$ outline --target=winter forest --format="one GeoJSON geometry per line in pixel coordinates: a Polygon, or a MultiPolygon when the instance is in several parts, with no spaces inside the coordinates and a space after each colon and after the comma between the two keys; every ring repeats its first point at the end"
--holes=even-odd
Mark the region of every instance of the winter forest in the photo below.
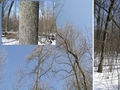
{"type": "Polygon", "coordinates": [[[94,90],[120,90],[120,0],[94,0],[94,90]]]}
{"type": "MultiPolygon", "coordinates": [[[[0,28],[1,34],[0,58],[0,90],[93,90],[93,63],[94,57],[93,59],[92,34],[92,5],[92,0],[82,0],[84,1],[76,0],[19,0],[0,0],[1,2],[0,6],[1,10],[0,16],[1,20],[0,22],[1,26],[0,28]]],[[[97,58],[99,57],[100,53],[96,51],[97,58]]]]}
{"type": "Polygon", "coordinates": [[[29,0],[25,1],[13,0],[3,0],[2,5],[2,44],[7,45],[32,45],[43,44],[41,45],[47,44],[51,44],[55,45],[56,44],[55,37],[56,23],[55,24],[57,16],[55,14],[55,9],[59,9],[61,8],[60,4],[59,6],[56,6],[56,2],[57,3],[55,0],[41,1],[34,1],[29,2],[29,0]]]}

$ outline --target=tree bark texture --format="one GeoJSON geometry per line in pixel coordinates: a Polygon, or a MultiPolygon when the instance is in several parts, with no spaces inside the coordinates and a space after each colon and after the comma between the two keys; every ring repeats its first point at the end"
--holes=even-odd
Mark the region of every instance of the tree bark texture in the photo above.
{"type": "Polygon", "coordinates": [[[39,1],[21,1],[20,4],[20,10],[19,25],[19,44],[24,45],[37,45],[38,43],[38,26],[39,12],[39,1]]]}

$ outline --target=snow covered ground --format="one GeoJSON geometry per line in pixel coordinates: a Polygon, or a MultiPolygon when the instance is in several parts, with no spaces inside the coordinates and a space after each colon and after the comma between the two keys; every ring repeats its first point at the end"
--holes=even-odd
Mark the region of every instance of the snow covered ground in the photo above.
{"type": "Polygon", "coordinates": [[[98,64],[100,59],[100,55],[97,56],[94,60],[94,64],[96,64],[94,68],[94,90],[120,90],[120,55],[118,54],[117,58],[115,54],[112,58],[109,54],[109,56],[107,55],[105,55],[103,68],[103,72],[101,73],[99,73],[97,72],[98,68],[98,64]],[[110,72],[110,67],[112,61],[112,72],[110,72]]]}
{"type": "MultiPolygon", "coordinates": [[[[2,35],[2,39],[1,42],[2,40],[2,45],[19,45],[18,32],[10,31],[8,32],[7,32],[9,39],[4,36],[4,34],[2,35]]],[[[40,34],[42,35],[38,37],[38,45],[56,45],[56,39],[55,41],[56,34],[54,33],[47,34],[43,33],[44,34],[40,34]]]]}
{"type": "MultiPolygon", "coordinates": [[[[117,72],[117,70],[115,70],[111,72],[103,72],[103,73],[99,73],[97,72],[97,68],[94,67],[94,90],[118,90],[118,75],[120,74],[117,72]]],[[[120,72],[120,71],[119,71],[120,72]]],[[[119,82],[120,82],[120,81],[119,82]]],[[[120,90],[120,89],[119,89],[120,90]]]]}
{"type": "MultiPolygon", "coordinates": [[[[6,37],[2,37],[2,45],[19,45],[19,40],[17,39],[7,39],[6,37]]],[[[56,45],[56,40],[53,40],[49,41],[45,39],[47,38],[42,38],[38,43],[38,45],[56,45]]]]}
{"type": "Polygon", "coordinates": [[[2,45],[19,45],[19,40],[15,39],[7,39],[6,37],[2,37],[2,45]]]}

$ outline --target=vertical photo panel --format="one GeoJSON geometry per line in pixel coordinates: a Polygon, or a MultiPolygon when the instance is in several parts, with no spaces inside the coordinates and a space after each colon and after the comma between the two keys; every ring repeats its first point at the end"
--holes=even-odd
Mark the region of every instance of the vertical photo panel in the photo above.
{"type": "Polygon", "coordinates": [[[94,3],[94,90],[120,90],[120,0],[95,0],[94,3]]]}
{"type": "Polygon", "coordinates": [[[2,6],[2,33],[1,37],[2,45],[56,45],[56,41],[55,38],[57,29],[56,16],[55,12],[56,8],[56,2],[53,0],[17,0],[4,0],[1,2],[2,6]]]}

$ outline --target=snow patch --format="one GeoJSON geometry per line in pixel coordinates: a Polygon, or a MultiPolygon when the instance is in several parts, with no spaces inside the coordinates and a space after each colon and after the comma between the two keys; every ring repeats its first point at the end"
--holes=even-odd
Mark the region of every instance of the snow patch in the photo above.
{"type": "Polygon", "coordinates": [[[19,40],[17,39],[7,39],[6,37],[2,37],[2,45],[19,45],[19,40]]]}
{"type": "Polygon", "coordinates": [[[107,72],[99,73],[95,71],[97,71],[95,67],[94,68],[95,72],[94,70],[94,90],[118,90],[118,72],[119,71],[115,70],[111,72],[107,72]]]}
{"type": "MultiPolygon", "coordinates": [[[[6,37],[2,37],[2,45],[19,45],[19,40],[17,39],[7,39],[6,37]]],[[[56,40],[46,40],[46,38],[40,38],[42,39],[38,41],[38,45],[56,45],[56,40]]]]}

